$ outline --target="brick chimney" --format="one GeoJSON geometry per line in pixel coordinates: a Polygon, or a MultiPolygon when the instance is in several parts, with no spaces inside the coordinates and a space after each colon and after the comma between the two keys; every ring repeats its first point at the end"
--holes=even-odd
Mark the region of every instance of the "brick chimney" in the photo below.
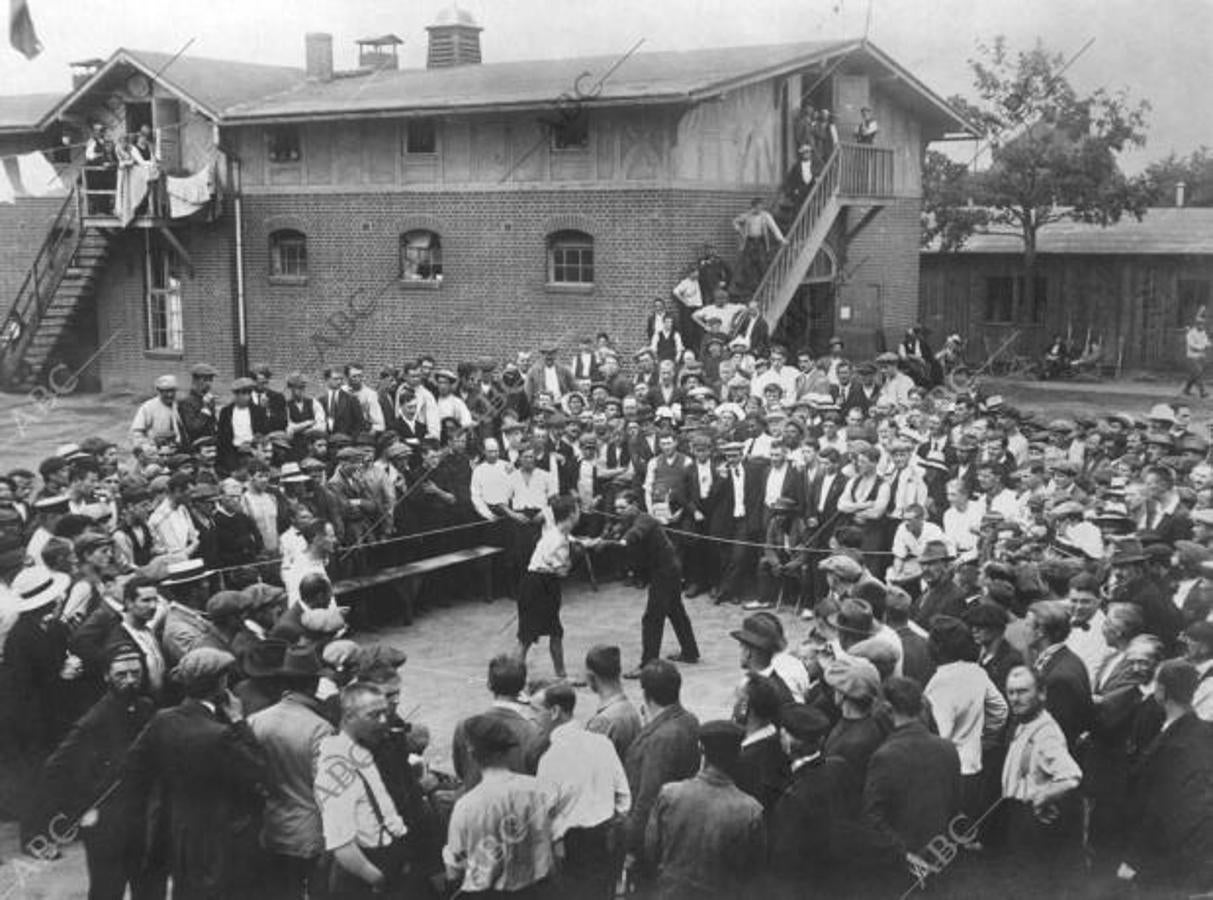
{"type": "Polygon", "coordinates": [[[1183,208],[1185,204],[1186,183],[1181,180],[1176,183],[1175,190],[1175,206],[1178,208],[1183,208]]]}
{"type": "Polygon", "coordinates": [[[331,81],[334,73],[333,60],[333,38],[331,34],[325,33],[307,33],[305,37],[306,59],[306,75],[308,80],[324,82],[331,81]]]}
{"type": "Polygon", "coordinates": [[[481,63],[480,33],[483,29],[476,22],[471,14],[455,5],[441,11],[433,25],[427,27],[428,37],[427,69],[433,69],[481,63]]]}

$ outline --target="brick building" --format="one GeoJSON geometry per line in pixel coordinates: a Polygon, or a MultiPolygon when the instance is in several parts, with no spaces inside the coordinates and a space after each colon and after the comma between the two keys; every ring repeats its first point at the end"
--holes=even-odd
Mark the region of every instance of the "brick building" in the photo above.
{"type": "MultiPolygon", "coordinates": [[[[452,10],[430,27],[427,69],[398,69],[394,34],[359,42],[358,69],[337,71],[328,35],[307,35],[303,70],[120,50],[82,71],[76,88],[38,121],[83,132],[95,119],[126,133],[145,123],[156,129],[166,171],[183,176],[213,165],[213,198],[184,219],[140,214],[126,228],[91,209],[77,188],[78,223],[66,251],[68,276],[55,286],[44,317],[24,313],[25,348],[7,353],[9,373],[20,355],[26,377],[44,377],[55,363],[78,364],[101,350],[89,370],[104,387],[146,386],[154,375],[207,359],[227,374],[263,360],[279,372],[348,361],[397,362],[428,350],[449,363],[472,354],[506,355],[554,339],[571,349],[579,336],[607,330],[625,350],[639,345],[652,297],[666,297],[705,241],[733,260],[737,244],[730,222],[754,196],[773,198],[794,157],[793,122],[802,97],[834,111],[842,143],[756,295],[769,323],[794,344],[820,348],[831,333],[842,334],[857,353],[868,352],[916,318],[920,163],[926,143],[967,127],[939,98],[869,42],[854,40],[508,63],[480,62],[480,28],[462,11],[452,10]],[[874,147],[848,145],[863,106],[871,106],[882,130],[874,147]]],[[[0,210],[0,233],[4,216],[48,201],[21,200],[0,210]]],[[[3,263],[24,272],[29,260],[3,263]]]]}

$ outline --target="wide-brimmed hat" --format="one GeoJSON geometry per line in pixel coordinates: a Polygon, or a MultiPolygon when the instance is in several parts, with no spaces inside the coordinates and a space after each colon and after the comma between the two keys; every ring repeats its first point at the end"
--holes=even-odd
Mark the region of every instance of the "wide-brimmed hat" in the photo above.
{"type": "Polygon", "coordinates": [[[52,603],[65,594],[71,582],[70,575],[49,569],[43,566],[31,566],[21,570],[12,581],[11,590],[17,597],[16,609],[19,614],[39,609],[52,603]]]}
{"type": "Polygon", "coordinates": [[[1145,562],[1147,557],[1141,542],[1135,539],[1121,541],[1116,547],[1109,562],[1113,566],[1145,562]]]}
{"type": "Polygon", "coordinates": [[[778,631],[768,619],[749,616],[743,620],[741,628],[730,632],[731,637],[740,642],[757,649],[773,653],[779,649],[781,644],[781,636],[778,631]]]}
{"type": "Polygon", "coordinates": [[[245,674],[254,678],[260,678],[278,675],[282,667],[284,658],[289,646],[285,640],[269,638],[253,645],[244,653],[242,666],[245,674]]]}
{"type": "Polygon", "coordinates": [[[299,464],[293,461],[284,463],[281,468],[279,479],[280,483],[298,483],[305,482],[310,480],[310,476],[303,472],[299,464]]]}
{"type": "Polygon", "coordinates": [[[951,561],[954,557],[945,541],[928,541],[918,559],[919,563],[922,564],[944,561],[951,561]]]}
{"type": "Polygon", "coordinates": [[[828,624],[840,632],[863,637],[867,637],[875,633],[876,628],[872,606],[866,601],[853,598],[846,598],[842,602],[838,611],[826,617],[828,624]]]}

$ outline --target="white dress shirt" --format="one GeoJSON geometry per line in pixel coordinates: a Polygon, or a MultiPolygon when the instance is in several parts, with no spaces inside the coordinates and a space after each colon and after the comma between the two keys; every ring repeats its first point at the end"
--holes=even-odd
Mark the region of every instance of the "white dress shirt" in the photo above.
{"type": "Polygon", "coordinates": [[[1113,653],[1113,649],[1109,646],[1103,636],[1103,625],[1106,617],[1102,610],[1096,610],[1085,630],[1074,624],[1065,643],[1082,661],[1087,670],[1091,685],[1095,686],[1097,675],[1105,660],[1113,653]]]}
{"type": "Polygon", "coordinates": [[[252,442],[254,438],[254,433],[252,425],[251,407],[243,407],[233,406],[231,416],[233,445],[238,447],[252,442]]]}
{"type": "Polygon", "coordinates": [[[782,495],[785,481],[789,473],[790,466],[785,462],[781,467],[770,466],[767,475],[764,502],[769,509],[782,495]]]}
{"type": "Polygon", "coordinates": [[[511,493],[510,477],[513,467],[503,460],[499,459],[494,463],[483,461],[473,469],[470,485],[470,494],[473,505],[481,517],[490,520],[497,518],[489,507],[509,504],[511,493]]]}
{"type": "Polygon", "coordinates": [[[939,666],[925,689],[940,736],[952,742],[959,752],[962,776],[981,772],[982,734],[992,734],[1000,730],[1007,719],[1008,708],[1005,700],[982,667],[974,662],[958,661],[939,666]]]}
{"type": "Polygon", "coordinates": [[[547,509],[548,499],[557,492],[554,480],[548,472],[537,467],[528,475],[520,469],[516,469],[508,476],[511,492],[511,508],[517,511],[529,509],[547,509]]]}
{"type": "Polygon", "coordinates": [[[550,735],[550,747],[539,760],[536,777],[553,800],[552,836],[559,841],[571,828],[591,828],[627,814],[631,807],[631,794],[622,764],[610,739],[603,735],[586,731],[582,723],[566,722],[553,729],[550,735]]]}

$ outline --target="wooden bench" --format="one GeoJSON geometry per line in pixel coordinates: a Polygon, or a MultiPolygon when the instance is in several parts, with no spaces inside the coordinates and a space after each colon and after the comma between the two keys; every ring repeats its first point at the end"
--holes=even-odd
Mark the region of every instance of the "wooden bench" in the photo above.
{"type": "MultiPolygon", "coordinates": [[[[378,570],[372,573],[340,580],[333,584],[333,595],[338,598],[361,592],[380,585],[391,584],[396,587],[404,609],[405,624],[411,624],[413,617],[413,602],[416,592],[406,583],[411,580],[462,564],[485,561],[505,552],[503,548],[486,545],[481,545],[378,570]]],[[[484,564],[484,601],[492,600],[492,567],[484,564]]]]}

